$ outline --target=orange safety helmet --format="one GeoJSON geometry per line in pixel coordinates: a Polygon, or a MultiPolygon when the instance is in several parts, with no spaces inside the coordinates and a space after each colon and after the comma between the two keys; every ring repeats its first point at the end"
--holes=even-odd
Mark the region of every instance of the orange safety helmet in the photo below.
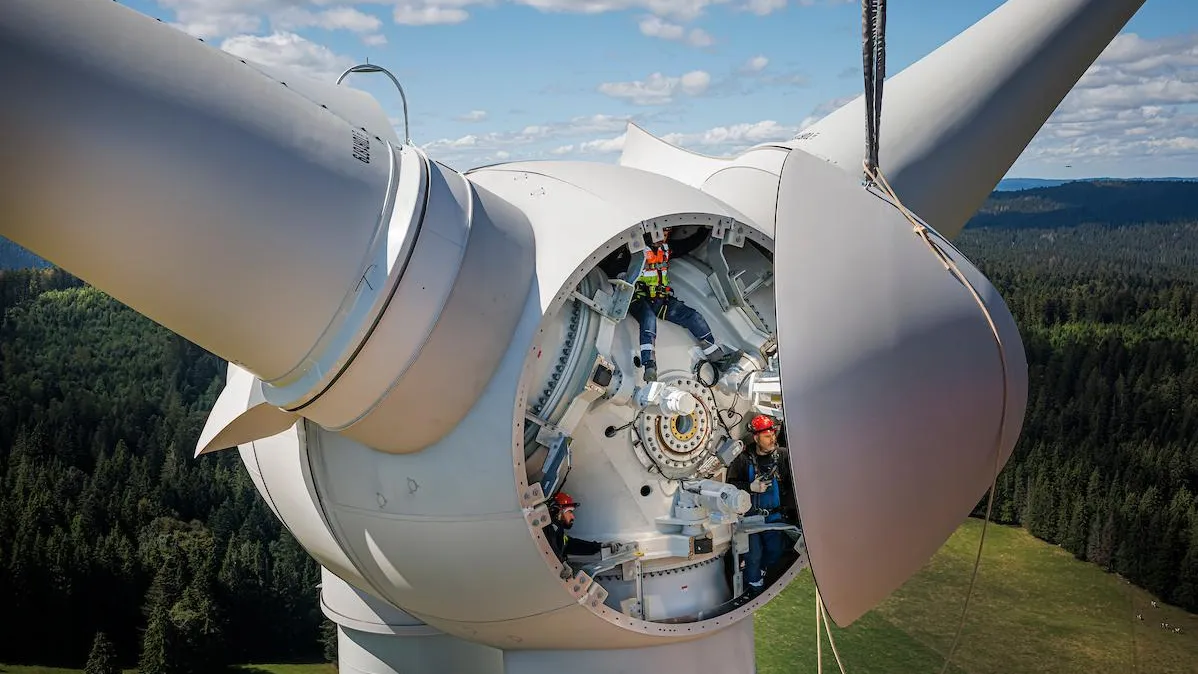
{"type": "Polygon", "coordinates": [[[551,505],[559,509],[570,507],[577,507],[581,505],[580,503],[575,501],[568,493],[559,491],[551,500],[551,505]]]}
{"type": "Polygon", "coordinates": [[[777,426],[773,418],[766,415],[759,414],[752,418],[749,423],[749,428],[753,435],[772,430],[776,430],[777,426]]]}

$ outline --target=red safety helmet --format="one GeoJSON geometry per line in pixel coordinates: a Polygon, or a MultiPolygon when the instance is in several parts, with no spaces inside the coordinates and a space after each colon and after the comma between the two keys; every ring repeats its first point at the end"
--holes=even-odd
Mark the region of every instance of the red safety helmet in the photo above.
{"type": "Polygon", "coordinates": [[[551,500],[553,505],[559,509],[563,508],[580,506],[581,504],[577,502],[566,492],[558,492],[551,500]]]}
{"type": "Polygon", "coordinates": [[[765,431],[776,430],[776,423],[772,417],[760,414],[751,419],[749,423],[749,430],[755,435],[765,431]]]}

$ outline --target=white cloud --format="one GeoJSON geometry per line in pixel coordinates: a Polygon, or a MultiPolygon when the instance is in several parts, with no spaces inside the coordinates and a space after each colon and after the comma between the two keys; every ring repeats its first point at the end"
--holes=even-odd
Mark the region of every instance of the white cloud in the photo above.
{"type": "Polygon", "coordinates": [[[621,151],[627,134],[621,134],[613,138],[606,138],[590,140],[575,144],[560,146],[549,151],[550,155],[561,156],[576,154],[587,155],[616,153],[621,151]]]}
{"type": "Polygon", "coordinates": [[[1151,161],[1158,158],[1198,155],[1198,34],[1148,40],[1131,33],[1118,35],[1064,100],[1020,158],[1020,164],[1033,163],[1044,166],[1059,166],[1069,162],[1083,172],[1086,164],[1114,161],[1138,160],[1151,161]]]}
{"type": "Polygon", "coordinates": [[[384,24],[378,17],[347,5],[330,6],[335,0],[156,0],[158,5],[174,12],[175,18],[173,25],[196,37],[211,39],[233,35],[255,33],[267,28],[276,31],[291,31],[311,27],[329,30],[344,30],[360,33],[377,33],[384,24]]]}
{"type": "Polygon", "coordinates": [[[638,24],[641,33],[647,36],[672,41],[684,42],[694,47],[707,47],[715,43],[711,35],[701,28],[693,28],[688,31],[684,26],[674,23],[670,23],[655,15],[649,15],[641,19],[638,24]]]}
{"type": "Polygon", "coordinates": [[[381,34],[374,34],[370,35],[367,35],[362,38],[363,43],[369,46],[381,46],[387,44],[387,39],[385,35],[381,34]]]}
{"type": "Polygon", "coordinates": [[[443,6],[434,0],[426,3],[403,3],[396,6],[393,12],[394,21],[398,24],[405,25],[420,25],[453,24],[464,22],[469,18],[469,12],[457,6],[443,6]]]}
{"type": "Polygon", "coordinates": [[[488,115],[486,111],[480,110],[473,110],[455,118],[459,121],[468,122],[479,122],[485,120],[488,115]]]}
{"type": "MultiPolygon", "coordinates": [[[[746,10],[758,15],[767,15],[786,6],[788,0],[749,0],[745,5],[746,10]]],[[[800,3],[804,5],[810,3],[800,3]]]]}
{"type": "Polygon", "coordinates": [[[673,26],[683,30],[677,38],[648,32],[645,35],[682,41],[697,47],[709,46],[714,40],[701,28],[686,29],[677,24],[693,21],[704,15],[711,7],[723,6],[760,15],[770,14],[786,6],[786,0],[365,0],[357,3],[347,0],[342,5],[336,0],[155,0],[158,5],[174,13],[173,25],[197,37],[212,39],[238,34],[255,33],[264,30],[288,30],[310,27],[378,34],[379,18],[350,5],[390,6],[393,22],[404,25],[454,24],[469,20],[471,8],[492,6],[502,3],[527,6],[545,12],[595,14],[619,11],[641,11],[664,20],[661,29],[667,33],[675,32],[673,26]]]}
{"type": "Polygon", "coordinates": [[[666,76],[660,73],[653,73],[644,80],[628,82],[614,82],[601,84],[597,90],[608,96],[628,101],[637,105],[661,105],[669,103],[680,94],[691,96],[703,95],[711,85],[711,74],[701,70],[695,70],[680,76],[666,76]]]}
{"type": "MultiPolygon", "coordinates": [[[[752,146],[771,141],[784,141],[794,135],[797,127],[781,124],[773,120],[764,120],[758,122],[719,126],[697,132],[666,133],[660,137],[664,140],[677,146],[716,156],[734,155],[752,146]]],[[[611,154],[621,152],[625,139],[625,133],[614,137],[600,138],[556,147],[549,153],[556,156],[578,155],[581,159],[590,156],[611,154]]]]}
{"type": "Polygon", "coordinates": [[[376,33],[382,26],[382,21],[376,17],[351,7],[342,6],[316,12],[294,7],[281,10],[271,16],[271,23],[274,28],[284,30],[311,27],[316,27],[328,30],[346,30],[359,33],[376,33]]]}
{"type": "Polygon", "coordinates": [[[557,147],[549,152],[556,156],[611,154],[621,152],[626,138],[626,134],[622,134],[612,138],[601,138],[557,147]]]}
{"type": "Polygon", "coordinates": [[[450,164],[457,163],[465,166],[482,164],[491,161],[502,161],[516,151],[524,158],[535,158],[542,155],[558,156],[574,152],[577,145],[559,146],[549,149],[548,144],[568,139],[622,132],[631,118],[601,114],[575,117],[566,121],[526,126],[518,131],[501,131],[434,140],[421,146],[433,158],[450,164]],[[497,156],[500,152],[505,153],[503,157],[497,156]]]}
{"type": "Polygon", "coordinates": [[[512,0],[518,4],[527,5],[548,12],[597,13],[633,9],[647,10],[655,15],[681,21],[690,21],[700,17],[709,6],[726,4],[731,0],[512,0]]]}
{"type": "Polygon", "coordinates": [[[742,72],[747,73],[759,73],[768,65],[769,59],[763,55],[758,55],[748,60],[741,68],[742,72]]]}
{"type": "Polygon", "coordinates": [[[207,39],[239,33],[250,33],[258,31],[262,28],[264,16],[289,9],[289,5],[283,0],[156,0],[159,5],[174,12],[175,17],[174,26],[196,37],[207,39]]]}
{"type": "Polygon", "coordinates": [[[732,154],[757,144],[769,141],[781,141],[790,138],[797,131],[797,127],[778,123],[772,119],[757,122],[736,124],[728,126],[720,126],[695,133],[673,133],[662,135],[663,140],[679,146],[690,148],[702,148],[707,152],[717,154],[732,154]]]}
{"type": "Polygon", "coordinates": [[[267,66],[291,69],[306,76],[325,81],[334,80],[343,71],[354,64],[354,60],[335,53],[326,47],[289,32],[276,32],[266,36],[240,35],[225,39],[219,47],[225,51],[245,59],[267,66]]]}

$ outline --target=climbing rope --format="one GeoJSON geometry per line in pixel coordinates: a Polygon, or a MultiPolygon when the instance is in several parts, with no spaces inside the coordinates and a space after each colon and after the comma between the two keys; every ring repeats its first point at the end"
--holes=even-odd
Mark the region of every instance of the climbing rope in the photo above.
{"type": "Polygon", "coordinates": [[[816,641],[817,669],[817,674],[823,674],[822,659],[822,636],[821,631],[822,609],[822,604],[818,588],[816,585],[815,594],[815,623],[816,627],[815,631],[816,641]]]}
{"type": "Polygon", "coordinates": [[[822,640],[822,636],[820,633],[820,625],[822,621],[824,631],[825,631],[839,670],[841,674],[845,674],[845,670],[836,647],[829,623],[830,623],[822,598],[817,587],[816,590],[816,626],[817,648],[817,674],[822,674],[822,656],[821,652],[822,640]]]}
{"type": "Polygon", "coordinates": [[[949,256],[932,240],[929,228],[904,206],[880,169],[871,170],[866,164],[864,170],[873,183],[879,186],[885,195],[913,226],[913,230],[928,246],[939,259],[945,268],[951,273],[967,288],[986,319],[996,344],[1002,372],[1002,404],[1000,412],[998,436],[994,452],[994,467],[981,534],[969,583],[960,618],[953,641],[940,673],[945,674],[959,644],[979,568],[988,526],[991,519],[998,476],[1001,468],[1000,459],[1004,442],[1009,382],[1007,357],[1004,345],[993,317],[977,289],[949,256]]]}
{"type": "MultiPolygon", "coordinates": [[[[1002,372],[1002,405],[1000,411],[997,440],[994,451],[994,467],[981,534],[962,610],[952,643],[944,661],[940,674],[945,674],[959,645],[969,605],[975,586],[989,523],[991,519],[998,477],[1001,467],[1000,458],[1004,444],[1009,382],[1007,353],[995,320],[977,289],[949,255],[933,240],[929,228],[904,205],[883,174],[878,160],[882,94],[885,75],[885,46],[886,0],[862,0],[863,30],[863,64],[865,87],[866,129],[866,156],[862,163],[867,184],[877,187],[910,223],[915,234],[924,241],[943,266],[967,288],[986,319],[995,342],[1002,372]]],[[[829,624],[829,620],[817,585],[816,602],[817,670],[822,674],[822,660],[820,627],[822,623],[840,671],[844,672],[829,624]]]]}

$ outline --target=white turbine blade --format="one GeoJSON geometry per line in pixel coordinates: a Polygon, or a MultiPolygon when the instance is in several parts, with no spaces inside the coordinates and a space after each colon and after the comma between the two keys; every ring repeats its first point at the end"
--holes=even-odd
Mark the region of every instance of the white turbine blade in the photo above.
{"type": "MultiPolygon", "coordinates": [[[[905,204],[945,237],[954,238],[982,204],[1077,81],[1141,6],[1144,0],[1009,0],[975,25],[884,83],[879,160],[886,177],[905,204]]],[[[799,148],[836,164],[859,177],[865,152],[864,100],[860,97],[801,132],[788,146],[799,148]]]]}
{"type": "MultiPolygon", "coordinates": [[[[0,145],[6,176],[0,183],[0,233],[100,288],[142,314],[269,382],[306,366],[314,345],[333,334],[350,313],[373,249],[377,247],[395,167],[385,143],[361,131],[311,98],[232,56],[110,0],[5,0],[0,16],[0,88],[8,94],[0,111],[0,145]]],[[[328,107],[363,110],[366,100],[360,95],[345,105],[328,107]]]]}
{"type": "Polygon", "coordinates": [[[266,399],[262,389],[262,382],[251,373],[230,362],[227,367],[226,384],[210,412],[204,427],[197,442],[196,456],[234,447],[278,434],[294,425],[300,417],[271,405],[266,399]]]}
{"type": "Polygon", "coordinates": [[[707,156],[678,147],[656,137],[630,121],[627,126],[618,164],[647,171],[668,177],[693,187],[700,188],[714,174],[723,169],[733,165],[734,159],[707,156]]]}
{"type": "Polygon", "coordinates": [[[998,327],[1006,357],[1006,411],[1004,417],[1004,373],[994,335],[975,299],[890,203],[861,187],[857,179],[802,151],[792,151],[782,169],[775,259],[778,331],[786,430],[800,514],[815,578],[833,619],[843,627],[876,605],[920,569],[968,515],[990,485],[998,462],[1005,463],[1018,437],[1026,407],[1027,367],[1019,333],[1001,297],[974,266],[946,243],[945,248],[982,297],[998,327]]]}

